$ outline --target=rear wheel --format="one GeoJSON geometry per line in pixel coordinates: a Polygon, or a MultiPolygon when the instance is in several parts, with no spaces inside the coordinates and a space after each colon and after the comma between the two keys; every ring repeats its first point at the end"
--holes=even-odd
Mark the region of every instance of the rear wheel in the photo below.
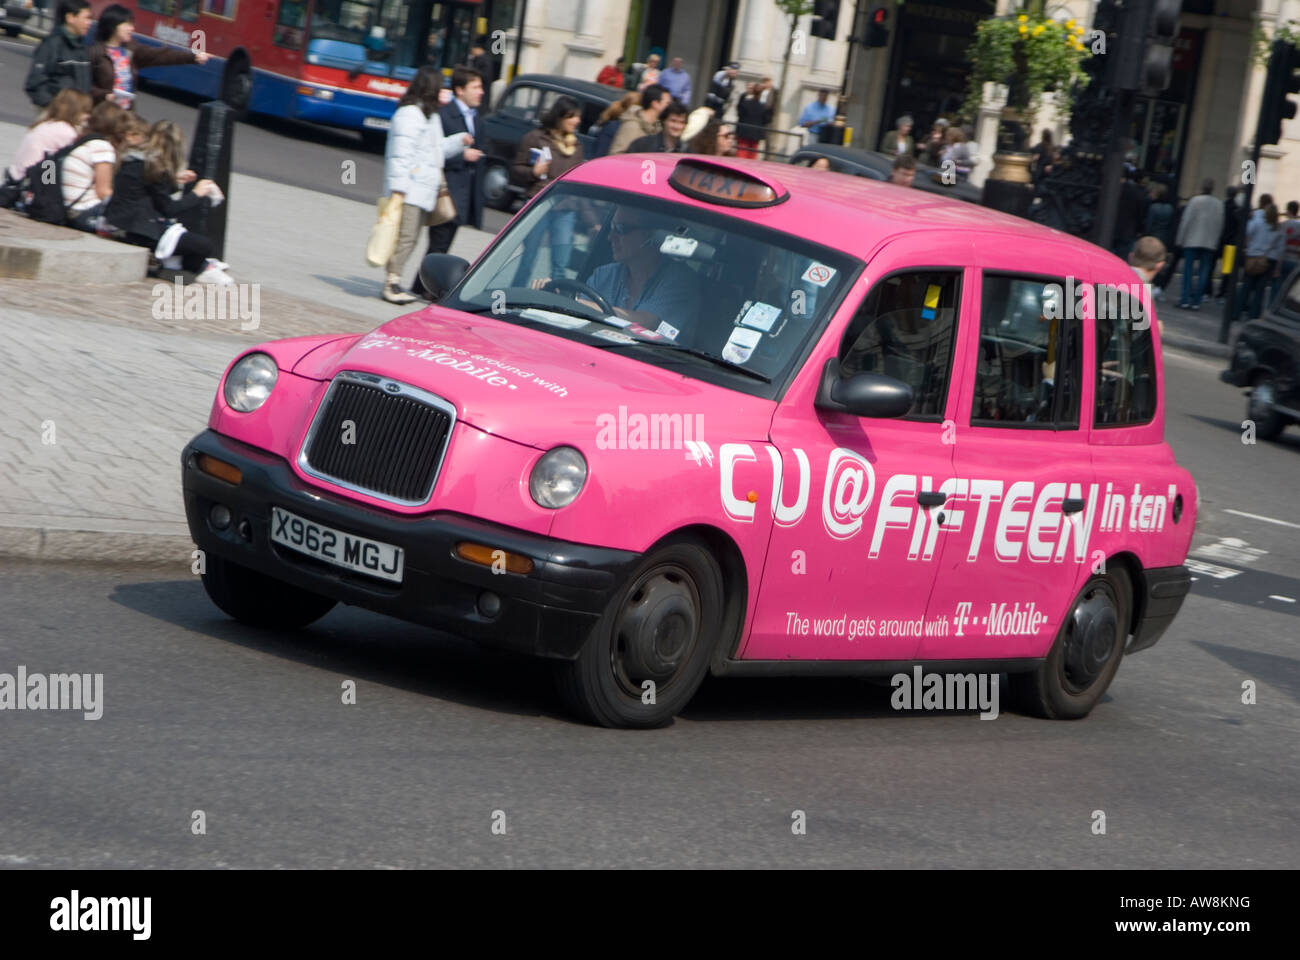
{"type": "Polygon", "coordinates": [[[229,561],[219,556],[207,553],[202,581],[209,598],[224,612],[235,619],[252,626],[291,629],[304,627],[324,616],[336,605],[336,601],[290,585],[229,561]]]}
{"type": "Polygon", "coordinates": [[[1132,590],[1127,575],[1120,569],[1107,574],[1092,577],[1079,593],[1044,662],[1032,673],[1013,675],[1009,678],[1013,700],[1025,712],[1051,719],[1078,719],[1087,715],[1102,697],[1117,671],[1127,639],[1132,607],[1132,590]]]}
{"type": "Polygon", "coordinates": [[[1286,426],[1286,421],[1274,408],[1277,398],[1276,382],[1272,376],[1265,374],[1255,379],[1247,407],[1247,417],[1255,423],[1257,439],[1272,440],[1278,437],[1286,426]]]}
{"type": "Polygon", "coordinates": [[[507,169],[503,164],[496,162],[488,162],[483,172],[482,192],[484,203],[490,208],[508,211],[514,197],[509,189],[509,174],[507,169]]]}
{"type": "Polygon", "coordinates": [[[648,555],[613,598],[588,637],[577,659],[555,664],[558,691],[573,710],[593,723],[609,727],[645,728],[665,725],[688,704],[707,672],[714,643],[719,640],[724,612],[723,579],[719,565],[710,550],[692,539],[665,544],[648,555]]]}

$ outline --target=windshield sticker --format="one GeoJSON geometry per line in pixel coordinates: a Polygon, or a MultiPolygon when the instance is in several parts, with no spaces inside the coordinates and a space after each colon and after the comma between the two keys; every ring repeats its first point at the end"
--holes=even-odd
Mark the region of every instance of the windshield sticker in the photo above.
{"type": "Polygon", "coordinates": [[[637,342],[636,338],[616,330],[600,329],[591,331],[591,335],[597,337],[619,343],[633,343],[637,342]]]}
{"type": "Polygon", "coordinates": [[[533,320],[564,329],[575,329],[586,326],[590,321],[584,318],[572,316],[534,308],[529,308],[520,311],[520,316],[526,319],[533,320]]]}
{"type": "Polygon", "coordinates": [[[675,341],[680,331],[666,321],[662,321],[656,329],[656,333],[675,341]]]}
{"type": "Polygon", "coordinates": [[[834,268],[819,263],[815,263],[810,265],[803,275],[801,279],[822,288],[826,287],[834,276],[836,272],[834,268]]]}
{"type": "Polygon", "coordinates": [[[770,332],[775,321],[781,314],[781,308],[762,302],[746,302],[750,304],[743,314],[739,322],[740,324],[766,332],[770,332]]]}
{"type": "Polygon", "coordinates": [[[761,339],[761,332],[741,327],[734,327],[722,351],[722,357],[730,362],[742,364],[746,362],[752,354],[755,347],[761,339]]]}
{"type": "Polygon", "coordinates": [[[660,253],[667,256],[690,258],[698,247],[698,241],[693,238],[672,235],[665,237],[660,247],[660,253]]]}
{"type": "Polygon", "coordinates": [[[924,300],[924,307],[921,314],[923,319],[927,320],[931,320],[935,319],[942,289],[939,285],[928,285],[924,300]]]}
{"type": "MultiPolygon", "coordinates": [[[[658,332],[649,329],[637,323],[630,323],[627,327],[628,332],[640,337],[653,340],[662,340],[663,336],[658,332]]],[[[674,337],[676,332],[674,329],[674,337]]]]}

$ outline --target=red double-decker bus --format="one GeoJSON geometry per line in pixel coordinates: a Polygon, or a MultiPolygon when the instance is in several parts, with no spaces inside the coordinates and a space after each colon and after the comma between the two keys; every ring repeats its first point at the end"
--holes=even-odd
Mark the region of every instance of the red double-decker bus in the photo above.
{"type": "Polygon", "coordinates": [[[475,37],[510,27],[516,12],[515,0],[474,0],[440,4],[425,0],[121,0],[134,10],[139,43],[206,50],[211,56],[206,65],[144,69],[140,75],[156,84],[222,100],[251,112],[355,129],[382,137],[397,102],[419,65],[431,64],[449,72],[452,65],[463,62],[475,37]]]}

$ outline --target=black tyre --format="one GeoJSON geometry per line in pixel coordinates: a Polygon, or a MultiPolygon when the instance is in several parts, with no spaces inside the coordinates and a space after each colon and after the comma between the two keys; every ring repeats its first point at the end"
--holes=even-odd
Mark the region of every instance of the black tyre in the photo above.
{"type": "Polygon", "coordinates": [[[1118,668],[1128,636],[1132,607],[1132,589],[1127,576],[1121,569],[1089,579],[1076,598],[1043,664],[1034,672],[1009,676],[1013,703],[1024,712],[1051,719],[1077,719],[1087,716],[1106,691],[1118,668]]]}
{"type": "Polygon", "coordinates": [[[222,77],[220,99],[235,111],[237,117],[241,119],[246,116],[251,98],[252,84],[251,65],[247,57],[237,54],[228,61],[222,77]]]}
{"type": "Polygon", "coordinates": [[[487,206],[494,209],[508,211],[513,202],[513,195],[509,188],[509,173],[505,165],[498,162],[488,162],[483,172],[482,189],[483,202],[487,206]]]}
{"type": "Polygon", "coordinates": [[[387,129],[367,128],[362,128],[359,132],[363,148],[370,152],[377,153],[385,153],[388,134],[387,129]]]}
{"type": "Polygon", "coordinates": [[[336,605],[336,601],[298,588],[238,565],[209,552],[206,557],[205,571],[202,575],[203,584],[210,599],[224,612],[235,619],[252,626],[291,629],[304,627],[324,616],[336,605]]]}
{"type": "Polygon", "coordinates": [[[717,560],[707,548],[692,539],[668,543],[648,554],[614,597],[587,639],[577,660],[555,664],[557,687],[562,697],[577,714],[594,723],[607,727],[648,728],[665,725],[687,705],[707,673],[714,644],[719,641],[724,611],[723,577],[717,560]]]}
{"type": "Polygon", "coordinates": [[[1255,378],[1247,406],[1247,418],[1254,421],[1256,429],[1256,438],[1262,440],[1274,440],[1281,434],[1288,421],[1273,408],[1277,398],[1276,382],[1272,376],[1266,374],[1255,378]]]}
{"type": "Polygon", "coordinates": [[[21,33],[21,27],[7,26],[3,28],[7,36],[14,38],[19,37],[21,33]]]}

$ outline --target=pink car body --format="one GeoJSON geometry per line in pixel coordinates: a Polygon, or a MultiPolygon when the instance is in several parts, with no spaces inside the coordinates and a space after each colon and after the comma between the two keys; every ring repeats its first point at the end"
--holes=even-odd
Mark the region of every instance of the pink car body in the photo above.
{"type": "MultiPolygon", "coordinates": [[[[1067,279],[1129,288],[1136,278],[1128,265],[1093,245],[1017,218],[925,193],[818,171],[746,161],[717,161],[736,177],[761,180],[789,199],[766,207],[729,208],[641,179],[642,157],[622,156],[582,164],[564,178],[724,213],[837,249],[865,264],[778,400],[764,399],[493,317],[430,306],[359,336],[295,338],[256,347],[273,359],[279,376],[265,404],[251,414],[233,410],[218,390],[208,427],[184,455],[190,528],[200,546],[313,591],[543,655],[572,660],[620,584],[656,546],[688,534],[712,553],[724,577],[727,614],[708,660],[713,673],[888,672],[914,660],[1031,672],[1048,658],[1091,579],[1120,569],[1129,593],[1118,629],[1129,652],[1154,643],[1172,620],[1189,582],[1182,567],[1195,524],[1197,489],[1164,440],[1163,367],[1154,323],[1154,414],[1130,426],[1093,423],[1100,359],[1090,306],[1084,307],[1077,428],[1025,430],[972,418],[982,353],[981,303],[990,274],[1067,279]],[[312,505],[331,507],[321,524],[383,538],[401,525],[414,536],[425,520],[481,524],[483,545],[532,556],[542,570],[496,577],[478,566],[447,596],[414,596],[415,581],[396,586],[298,564],[290,551],[266,547],[265,500],[231,501],[250,520],[248,540],[215,535],[209,513],[225,488],[194,465],[203,453],[256,474],[248,458],[276,466],[295,497],[285,508],[310,517],[312,505]],[[941,415],[925,420],[862,417],[815,406],[827,363],[835,359],[854,314],[881,279],[927,264],[960,269],[960,292],[950,378],[941,415]],[[302,451],[319,406],[340,370],[418,387],[454,406],[455,419],[430,498],[403,504],[324,478],[304,465],[302,451]],[[495,636],[475,596],[510,578],[538,581],[523,602],[554,612],[588,589],[583,617],[528,618],[524,637],[495,636]],[[530,495],[530,473],[545,452],[560,446],[578,449],[587,462],[587,482],[573,502],[557,510],[542,506],[530,495]],[[611,552],[613,566],[579,558],[567,569],[563,558],[588,548],[611,552]]],[[[1149,317],[1155,315],[1146,291],[1135,291],[1149,317]]],[[[659,155],[660,171],[682,160],[659,155]]]]}

